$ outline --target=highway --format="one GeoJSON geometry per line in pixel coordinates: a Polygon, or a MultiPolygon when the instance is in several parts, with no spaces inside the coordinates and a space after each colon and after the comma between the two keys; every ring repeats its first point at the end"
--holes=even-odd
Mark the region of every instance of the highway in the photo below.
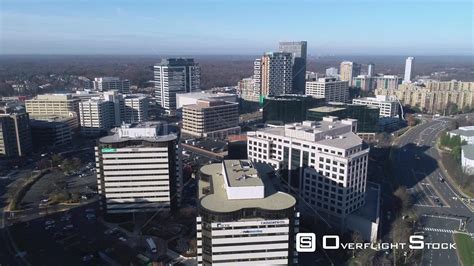
{"type": "MultiPolygon", "coordinates": [[[[450,117],[426,121],[405,133],[395,141],[392,156],[392,161],[394,172],[394,176],[400,184],[407,187],[414,199],[414,209],[419,218],[420,226],[416,231],[423,231],[425,236],[425,242],[440,242],[453,243],[453,233],[457,230],[463,230],[467,233],[474,233],[474,225],[472,218],[474,214],[467,204],[461,200],[460,196],[445,174],[439,167],[440,157],[435,147],[436,141],[439,135],[448,125],[450,117]]],[[[422,258],[422,265],[432,266],[437,265],[460,265],[455,250],[424,250],[422,258]]]]}

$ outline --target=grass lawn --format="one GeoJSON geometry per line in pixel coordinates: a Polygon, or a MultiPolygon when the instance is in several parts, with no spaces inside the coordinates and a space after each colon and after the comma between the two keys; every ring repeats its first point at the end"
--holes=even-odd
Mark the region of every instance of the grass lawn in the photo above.
{"type": "Polygon", "coordinates": [[[474,265],[474,240],[468,235],[458,233],[454,235],[458,257],[460,258],[460,260],[464,266],[469,266],[474,265]]]}

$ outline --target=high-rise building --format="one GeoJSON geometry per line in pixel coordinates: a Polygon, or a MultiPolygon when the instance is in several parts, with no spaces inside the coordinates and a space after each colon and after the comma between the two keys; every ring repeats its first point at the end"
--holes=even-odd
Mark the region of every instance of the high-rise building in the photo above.
{"type": "Polygon", "coordinates": [[[291,93],[292,89],[292,53],[272,52],[268,52],[262,57],[261,61],[256,62],[256,64],[260,63],[261,67],[261,96],[275,96],[283,94],[291,93]]]}
{"type": "Polygon", "coordinates": [[[12,113],[10,114],[0,114],[0,157],[4,156],[7,157],[21,157],[26,155],[32,151],[32,142],[31,131],[29,123],[29,115],[26,113],[12,113]]]}
{"type": "Polygon", "coordinates": [[[296,41],[294,42],[279,42],[279,51],[282,52],[291,53],[293,62],[293,69],[292,73],[293,77],[292,82],[292,92],[294,93],[303,94],[305,87],[305,81],[307,58],[307,41],[296,41]]]}
{"type": "Polygon", "coordinates": [[[135,94],[127,94],[129,95],[124,95],[123,100],[123,109],[121,113],[122,121],[126,123],[137,123],[144,122],[148,120],[148,115],[149,99],[145,95],[135,94]]]}
{"type": "Polygon", "coordinates": [[[326,77],[338,77],[338,69],[334,67],[329,67],[331,68],[327,68],[325,72],[326,73],[326,77]]]}
{"type": "Polygon", "coordinates": [[[182,167],[178,134],[168,132],[166,124],[148,122],[140,124],[126,125],[116,129],[116,134],[99,138],[98,145],[95,149],[97,171],[98,191],[101,198],[101,207],[107,213],[155,212],[162,210],[168,211],[179,204],[182,186],[182,167]]]}
{"type": "Polygon", "coordinates": [[[383,95],[378,95],[375,97],[370,97],[353,99],[352,103],[355,104],[369,106],[374,107],[378,107],[380,110],[380,117],[392,117],[390,118],[398,117],[398,111],[399,105],[397,100],[391,97],[390,97],[383,95]]]}
{"type": "Polygon", "coordinates": [[[273,166],[277,170],[277,174],[296,190],[304,201],[332,221],[341,222],[349,214],[360,208],[364,203],[365,198],[368,158],[369,148],[364,145],[362,139],[356,135],[357,129],[357,120],[349,119],[339,120],[335,117],[325,117],[321,122],[306,121],[279,126],[268,127],[252,132],[248,132],[248,158],[254,162],[264,163],[273,166]]]}
{"type": "Polygon", "coordinates": [[[62,146],[64,147],[72,143],[72,133],[71,129],[69,125],[69,120],[76,119],[71,117],[57,117],[53,118],[50,118],[46,120],[36,119],[31,119],[30,123],[33,145],[35,149],[40,149],[44,147],[51,148],[62,146]]]}
{"type": "Polygon", "coordinates": [[[166,110],[167,113],[171,114],[175,114],[176,108],[176,93],[182,93],[191,92],[200,89],[200,68],[198,64],[194,62],[194,59],[174,58],[170,58],[168,59],[162,59],[161,63],[154,66],[155,95],[157,104],[166,110]]]}
{"type": "Polygon", "coordinates": [[[225,102],[221,100],[201,99],[203,100],[198,100],[196,104],[188,105],[184,105],[182,110],[183,112],[183,128],[181,132],[201,137],[220,138],[224,138],[229,135],[234,134],[240,134],[238,103],[225,102]]]}
{"type": "Polygon", "coordinates": [[[81,129],[81,133],[84,135],[95,136],[99,135],[106,134],[108,130],[115,126],[114,107],[113,102],[109,101],[99,98],[92,98],[86,101],[81,101],[79,104],[79,114],[81,129]]]}
{"type": "Polygon", "coordinates": [[[126,93],[130,93],[130,81],[126,79],[124,80],[119,79],[121,78],[115,77],[96,77],[93,82],[94,90],[101,91],[116,90],[121,93],[126,94],[126,93]]]}
{"type": "Polygon", "coordinates": [[[367,76],[372,77],[375,73],[375,65],[373,63],[369,63],[368,65],[367,72],[367,76]]]}
{"type": "Polygon", "coordinates": [[[328,102],[345,102],[349,101],[349,89],[347,81],[342,81],[332,77],[328,77],[324,78],[320,78],[316,81],[306,81],[306,94],[316,98],[324,98],[328,102]]]}
{"type": "Polygon", "coordinates": [[[361,65],[357,63],[348,61],[342,61],[340,67],[340,80],[349,82],[349,86],[353,86],[353,78],[358,76],[359,74],[360,76],[361,69],[361,65]]]}
{"type": "Polygon", "coordinates": [[[406,60],[405,66],[405,70],[403,83],[411,83],[413,76],[414,58],[415,57],[408,57],[406,60]]]}
{"type": "Polygon", "coordinates": [[[299,218],[295,209],[296,199],[289,194],[276,190],[267,174],[257,169],[253,163],[247,160],[225,160],[221,163],[211,164],[201,167],[199,175],[199,201],[197,223],[197,255],[198,265],[294,265],[298,263],[295,247],[295,234],[298,230],[299,218]]]}

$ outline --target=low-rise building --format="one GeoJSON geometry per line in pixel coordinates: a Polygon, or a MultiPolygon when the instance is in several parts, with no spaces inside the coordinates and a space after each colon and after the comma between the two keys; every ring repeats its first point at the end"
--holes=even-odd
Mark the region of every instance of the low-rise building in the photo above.
{"type": "Polygon", "coordinates": [[[201,99],[203,100],[198,100],[196,104],[183,106],[183,127],[182,132],[191,135],[201,137],[224,138],[228,135],[236,134],[240,134],[238,103],[225,102],[221,100],[209,100],[201,99]]]}
{"type": "Polygon", "coordinates": [[[380,117],[392,117],[390,118],[398,117],[398,111],[399,105],[397,100],[387,96],[382,95],[378,95],[375,97],[369,97],[353,99],[352,102],[354,104],[362,105],[379,108],[380,112],[380,117]]]}
{"type": "Polygon", "coordinates": [[[281,123],[300,122],[305,120],[307,110],[314,107],[321,106],[325,104],[325,99],[321,98],[316,98],[306,95],[285,94],[287,95],[274,96],[272,97],[266,97],[263,101],[263,122],[281,123]]]}
{"type": "Polygon", "coordinates": [[[289,194],[275,190],[270,178],[253,163],[247,160],[225,160],[221,163],[211,164],[201,167],[199,175],[199,201],[197,223],[197,255],[198,265],[293,265],[298,263],[294,243],[299,221],[296,211],[296,199],[289,194]]]}

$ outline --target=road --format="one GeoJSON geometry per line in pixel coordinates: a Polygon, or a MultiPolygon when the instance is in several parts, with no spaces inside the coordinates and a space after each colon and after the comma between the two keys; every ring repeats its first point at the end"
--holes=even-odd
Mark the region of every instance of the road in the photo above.
{"type": "MultiPolygon", "coordinates": [[[[420,218],[421,228],[417,228],[423,231],[427,242],[440,242],[453,243],[453,233],[457,230],[464,230],[468,233],[474,232],[473,213],[460,198],[454,187],[449,181],[446,175],[439,167],[438,163],[441,159],[435,147],[436,140],[439,135],[448,125],[450,118],[442,118],[434,120],[430,120],[410,130],[399,138],[395,144],[392,160],[394,172],[394,176],[400,184],[406,186],[414,198],[414,208],[416,213],[420,218]]],[[[423,250],[422,265],[441,265],[460,265],[455,250],[423,250]]]]}

